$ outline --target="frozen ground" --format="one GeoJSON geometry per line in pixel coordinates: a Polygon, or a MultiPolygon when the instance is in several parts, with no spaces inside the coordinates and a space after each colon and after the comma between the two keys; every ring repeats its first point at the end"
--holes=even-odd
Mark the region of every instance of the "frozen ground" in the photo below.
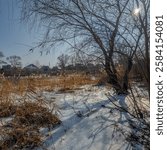
{"type": "MultiPolygon", "coordinates": [[[[132,149],[128,143],[126,142],[124,137],[119,130],[119,125],[124,126],[124,127],[128,126],[127,119],[129,117],[126,113],[122,113],[122,114],[118,111],[114,109],[112,104],[106,95],[110,92],[111,96],[113,94],[110,90],[102,86],[98,87],[99,86],[83,86],[82,88],[71,93],[47,92],[43,92],[42,95],[46,97],[46,99],[52,102],[58,109],[58,113],[59,117],[62,122],[63,123],[47,133],[44,141],[44,148],[51,150],[123,150],[132,149]]],[[[125,108],[127,107],[126,100],[124,96],[117,97],[118,104],[125,108]]],[[[134,149],[142,149],[142,147],[137,147],[134,149]]]]}

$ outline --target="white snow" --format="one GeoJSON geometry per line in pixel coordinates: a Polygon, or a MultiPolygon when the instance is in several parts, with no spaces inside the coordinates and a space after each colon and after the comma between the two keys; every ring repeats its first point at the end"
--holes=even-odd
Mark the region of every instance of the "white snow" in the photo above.
{"type": "MultiPolygon", "coordinates": [[[[114,94],[110,90],[102,86],[101,87],[93,86],[83,86],[81,90],[76,91],[72,93],[43,92],[43,95],[49,100],[54,101],[55,105],[58,107],[60,120],[62,121],[62,124],[51,131],[47,135],[44,143],[44,147],[50,150],[120,150],[131,149],[128,144],[125,140],[123,135],[118,131],[118,126],[119,124],[124,126],[128,126],[127,120],[129,116],[125,113],[120,113],[113,109],[113,105],[107,97],[107,93],[114,94]]],[[[116,97],[118,104],[127,109],[127,106],[125,96],[116,97]]],[[[141,147],[136,149],[141,150],[141,147]]]]}

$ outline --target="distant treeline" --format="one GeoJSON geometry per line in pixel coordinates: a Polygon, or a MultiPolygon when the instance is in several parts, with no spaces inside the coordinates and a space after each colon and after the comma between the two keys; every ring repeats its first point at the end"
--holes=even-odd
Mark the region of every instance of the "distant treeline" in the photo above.
{"type": "Polygon", "coordinates": [[[63,74],[78,73],[83,72],[87,74],[94,74],[94,75],[98,73],[98,74],[103,70],[103,66],[99,64],[98,65],[90,64],[92,63],[85,65],[81,64],[77,63],[79,64],[71,65],[67,65],[67,66],[63,68],[58,68],[60,67],[55,66],[51,68],[49,66],[45,66],[37,67],[36,65],[32,64],[29,65],[23,68],[17,67],[13,67],[10,65],[3,65],[1,69],[0,68],[0,73],[4,75],[5,76],[12,76],[17,75],[23,76],[36,75],[40,74],[51,75],[61,75],[59,74],[65,75],[63,74]]]}

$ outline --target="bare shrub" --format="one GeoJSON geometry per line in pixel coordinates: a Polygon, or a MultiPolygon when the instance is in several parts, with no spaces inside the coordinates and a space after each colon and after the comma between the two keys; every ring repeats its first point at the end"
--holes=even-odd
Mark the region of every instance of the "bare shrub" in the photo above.
{"type": "Polygon", "coordinates": [[[126,140],[130,145],[131,147],[135,149],[137,145],[138,146],[143,147],[143,149],[149,150],[150,142],[150,133],[149,106],[149,98],[146,99],[144,103],[143,98],[146,95],[143,95],[142,90],[133,86],[133,87],[134,88],[130,87],[130,93],[128,96],[124,95],[121,96],[125,99],[126,97],[126,103],[119,102],[119,104],[118,105],[118,100],[114,96],[108,95],[109,100],[111,101],[114,106],[114,109],[118,110],[118,112],[124,116],[127,122],[127,124],[122,122],[119,122],[117,123],[120,129],[119,131],[121,131],[122,135],[124,135],[126,140]]]}

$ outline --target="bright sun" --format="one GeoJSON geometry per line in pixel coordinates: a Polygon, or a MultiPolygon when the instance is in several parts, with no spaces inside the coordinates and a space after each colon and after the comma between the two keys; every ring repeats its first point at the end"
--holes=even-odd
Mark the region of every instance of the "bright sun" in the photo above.
{"type": "Polygon", "coordinates": [[[140,8],[135,8],[134,11],[134,15],[138,15],[140,11],[140,8]]]}

